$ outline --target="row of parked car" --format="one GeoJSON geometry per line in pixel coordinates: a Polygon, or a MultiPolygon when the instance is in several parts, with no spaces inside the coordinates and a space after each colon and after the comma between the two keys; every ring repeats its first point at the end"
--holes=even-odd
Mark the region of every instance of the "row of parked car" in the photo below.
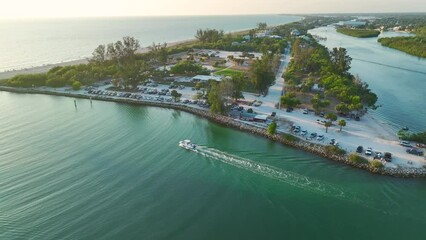
{"type": "Polygon", "coordinates": [[[414,147],[410,142],[406,141],[401,141],[400,144],[401,146],[408,147],[406,150],[407,153],[420,156],[423,156],[424,154],[423,150],[419,148],[414,147]]]}
{"type": "MultiPolygon", "coordinates": [[[[370,147],[368,147],[365,151],[365,155],[368,156],[373,156],[373,159],[377,159],[387,161],[385,162],[390,162],[392,159],[392,154],[389,152],[384,152],[384,153],[377,151],[372,151],[374,150],[370,147]]],[[[361,153],[364,151],[363,146],[358,146],[356,152],[361,153]]]]}
{"type": "MultiPolygon", "coordinates": [[[[293,125],[292,128],[293,133],[298,134],[301,136],[306,137],[307,140],[312,140],[323,141],[325,138],[325,136],[321,134],[318,135],[317,133],[313,132],[309,134],[307,130],[302,130],[300,126],[293,125]]],[[[333,145],[338,146],[339,143],[334,139],[331,139],[329,143],[331,145],[333,145]]]]}

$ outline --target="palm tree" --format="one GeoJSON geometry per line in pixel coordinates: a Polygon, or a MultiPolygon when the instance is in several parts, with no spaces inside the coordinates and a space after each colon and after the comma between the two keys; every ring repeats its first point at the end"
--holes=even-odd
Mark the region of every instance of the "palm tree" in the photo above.
{"type": "Polygon", "coordinates": [[[333,125],[332,124],[330,121],[327,121],[325,124],[326,130],[326,134],[328,132],[328,128],[333,125]]]}
{"type": "Polygon", "coordinates": [[[340,127],[340,131],[342,131],[342,129],[345,125],[346,127],[346,121],[344,119],[340,119],[342,120],[339,120],[338,124],[340,127]]]}

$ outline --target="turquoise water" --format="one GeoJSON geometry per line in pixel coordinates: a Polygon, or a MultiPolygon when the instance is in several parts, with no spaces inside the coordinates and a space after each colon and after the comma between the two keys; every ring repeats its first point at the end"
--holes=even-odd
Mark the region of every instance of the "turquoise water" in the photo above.
{"type": "Polygon", "coordinates": [[[197,29],[202,28],[212,28],[221,29],[227,32],[254,28],[258,22],[265,22],[270,25],[278,25],[300,20],[302,17],[279,15],[248,15],[244,16],[203,16],[159,17],[105,18],[83,19],[17,20],[0,20],[0,30],[1,34],[0,43],[0,72],[8,70],[25,68],[85,58],[90,56],[94,49],[100,44],[105,44],[119,40],[124,36],[132,36],[138,39],[142,46],[148,46],[155,42],[172,42],[193,39],[197,29]]]}
{"type": "Polygon", "coordinates": [[[72,98],[0,92],[0,239],[328,239],[424,239],[426,220],[426,181],[418,179],[406,180],[374,175],[275,143],[262,138],[222,127],[192,115],[179,111],[106,102],[77,100],[77,110],[72,98]],[[176,143],[186,137],[203,146],[198,154],[178,147],[176,143]]]}
{"type": "MultiPolygon", "coordinates": [[[[382,46],[377,42],[377,38],[356,38],[337,33],[333,27],[321,27],[310,31],[310,33],[324,37],[328,37],[326,41],[319,42],[329,48],[338,47],[343,47],[347,49],[349,55],[353,58],[350,71],[354,75],[358,75],[362,80],[367,82],[372,90],[379,96],[378,104],[382,106],[374,112],[375,116],[383,121],[396,131],[407,125],[413,131],[426,131],[426,59],[412,56],[400,51],[382,46]]],[[[379,35],[379,37],[408,36],[406,33],[386,32],[379,35]]]]}

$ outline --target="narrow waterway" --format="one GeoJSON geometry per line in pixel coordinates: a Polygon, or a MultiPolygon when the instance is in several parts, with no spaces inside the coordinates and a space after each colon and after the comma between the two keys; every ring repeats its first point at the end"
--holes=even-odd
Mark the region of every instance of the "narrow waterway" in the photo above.
{"type": "MultiPolygon", "coordinates": [[[[348,54],[353,58],[350,73],[360,76],[362,80],[366,81],[374,92],[378,95],[379,99],[378,104],[382,106],[374,112],[373,110],[373,115],[380,119],[384,124],[388,124],[392,129],[396,131],[406,126],[415,131],[426,131],[426,59],[412,56],[400,51],[382,46],[381,44],[377,42],[377,38],[356,38],[337,33],[334,27],[330,26],[313,29],[308,32],[328,39],[324,41],[319,42],[330,49],[334,47],[343,47],[347,49],[348,54]]],[[[380,37],[406,36],[410,34],[393,32],[385,32],[378,36],[380,37]]]]}

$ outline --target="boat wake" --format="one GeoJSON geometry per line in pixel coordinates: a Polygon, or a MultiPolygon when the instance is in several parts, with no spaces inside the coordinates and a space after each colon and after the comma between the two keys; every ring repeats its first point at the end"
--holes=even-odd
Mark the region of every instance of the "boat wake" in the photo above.
{"type": "Polygon", "coordinates": [[[197,153],[207,158],[217,160],[235,167],[242,169],[273,179],[284,182],[292,186],[315,193],[329,197],[333,197],[341,199],[344,199],[364,205],[367,205],[365,196],[361,198],[358,194],[346,191],[337,186],[314,179],[295,173],[257,162],[230,154],[213,148],[209,148],[205,146],[197,146],[197,153]]]}

